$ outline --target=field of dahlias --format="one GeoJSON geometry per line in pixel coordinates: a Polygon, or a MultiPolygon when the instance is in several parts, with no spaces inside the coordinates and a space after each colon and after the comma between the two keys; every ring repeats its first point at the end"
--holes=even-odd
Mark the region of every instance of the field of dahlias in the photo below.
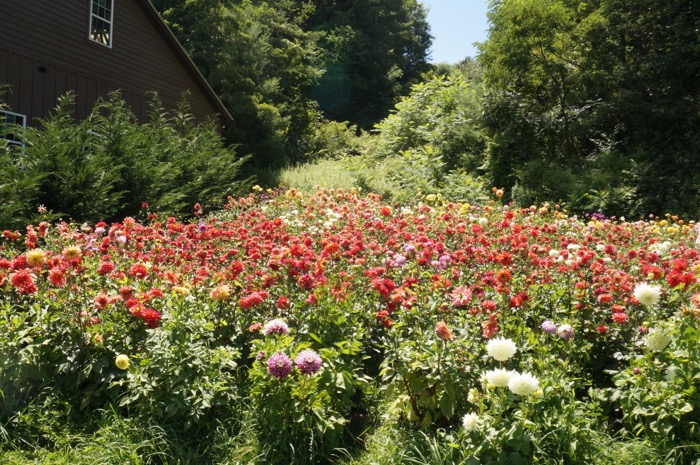
{"type": "Polygon", "coordinates": [[[481,206],[445,203],[434,197],[406,206],[385,202],[378,195],[330,189],[307,195],[281,188],[230,200],[223,211],[210,214],[195,206],[193,221],[183,221],[144,209],[140,215],[115,224],[40,223],[23,231],[3,231],[0,243],[0,461],[4,463],[160,463],[525,464],[700,463],[700,241],[694,223],[670,216],[633,222],[597,215],[579,219],[550,204],[515,209],[495,201],[481,206]]]}

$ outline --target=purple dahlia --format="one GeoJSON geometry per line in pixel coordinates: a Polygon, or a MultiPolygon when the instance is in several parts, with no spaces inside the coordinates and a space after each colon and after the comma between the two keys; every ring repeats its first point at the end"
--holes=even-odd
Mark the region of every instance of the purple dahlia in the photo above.
{"type": "Polygon", "coordinates": [[[281,379],[285,378],[291,373],[292,369],[292,361],[286,354],[277,352],[269,358],[267,363],[268,369],[268,373],[274,377],[281,379]]]}

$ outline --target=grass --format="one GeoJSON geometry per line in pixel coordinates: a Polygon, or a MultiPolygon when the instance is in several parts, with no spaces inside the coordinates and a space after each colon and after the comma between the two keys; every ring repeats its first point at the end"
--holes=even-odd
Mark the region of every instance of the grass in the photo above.
{"type": "Polygon", "coordinates": [[[394,197],[398,188],[387,179],[385,165],[368,162],[365,157],[348,157],[341,159],[323,159],[303,164],[275,170],[248,169],[246,175],[255,177],[260,185],[266,187],[275,187],[281,185],[306,193],[316,192],[320,188],[339,188],[346,189],[359,188],[367,192],[379,193],[387,197],[394,197]]]}
{"type": "MultiPolygon", "coordinates": [[[[129,417],[127,412],[110,409],[86,414],[49,394],[2,423],[4,434],[0,436],[0,463],[4,465],[250,465],[322,463],[344,465],[439,465],[471,463],[454,441],[457,431],[420,431],[393,416],[387,415],[379,394],[370,401],[370,420],[353,448],[333,451],[324,458],[309,459],[302,450],[291,456],[280,457],[273,447],[257,438],[254,412],[243,403],[236,408],[241,412],[235,421],[219,422],[212,419],[209,423],[214,426],[200,430],[182,430],[176,425],[157,424],[129,417]]],[[[591,431],[584,455],[595,458],[588,463],[595,465],[659,465],[683,462],[660,455],[652,443],[636,438],[614,438],[603,432],[591,431]]],[[[537,463],[559,465],[556,459],[539,453],[537,463]]]]}
{"type": "Polygon", "coordinates": [[[357,186],[357,178],[355,172],[348,168],[347,164],[342,160],[338,160],[324,159],[308,164],[287,168],[280,172],[279,180],[284,186],[292,187],[304,192],[314,192],[318,187],[327,188],[338,188],[349,189],[357,186]]]}

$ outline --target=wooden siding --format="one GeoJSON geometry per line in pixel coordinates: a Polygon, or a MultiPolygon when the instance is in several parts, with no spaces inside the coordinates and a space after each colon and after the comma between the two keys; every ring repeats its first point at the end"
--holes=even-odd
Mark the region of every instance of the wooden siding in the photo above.
{"type": "Polygon", "coordinates": [[[4,99],[14,111],[28,116],[27,124],[32,124],[34,118],[45,116],[55,105],[57,97],[71,89],[77,93],[76,116],[81,119],[86,116],[98,98],[118,89],[142,122],[147,120],[147,93],[155,90],[167,108],[174,108],[184,92],[188,90],[191,112],[201,119],[219,113],[194,73],[179,53],[153,22],[142,0],[114,0],[113,36],[111,48],[89,40],[90,0],[0,0],[0,83],[10,83],[11,91],[4,99]]]}

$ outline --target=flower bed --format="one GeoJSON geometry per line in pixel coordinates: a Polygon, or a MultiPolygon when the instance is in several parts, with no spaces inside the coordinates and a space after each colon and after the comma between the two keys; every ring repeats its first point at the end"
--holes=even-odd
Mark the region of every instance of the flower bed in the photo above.
{"type": "Polygon", "coordinates": [[[302,447],[318,454],[352,442],[346,433],[373,408],[425,431],[447,431],[463,457],[489,462],[526,463],[541,456],[585,461],[593,449],[595,429],[622,438],[638,434],[683,462],[697,457],[700,368],[698,321],[700,313],[700,260],[693,228],[676,217],[633,222],[601,218],[585,220],[569,216],[554,205],[514,209],[494,203],[483,206],[431,202],[404,207],[383,202],[379,196],[325,189],[307,198],[291,189],[255,193],[230,202],[222,212],[186,223],[144,210],[142,222],[129,217],[119,224],[75,225],[43,223],[21,232],[4,231],[0,260],[2,315],[0,319],[0,383],[7,418],[47,388],[78,406],[95,409],[115,404],[127,415],[143,415],[186,427],[241,415],[240,407],[252,409],[259,440],[277,444],[282,457],[302,447]]]}

